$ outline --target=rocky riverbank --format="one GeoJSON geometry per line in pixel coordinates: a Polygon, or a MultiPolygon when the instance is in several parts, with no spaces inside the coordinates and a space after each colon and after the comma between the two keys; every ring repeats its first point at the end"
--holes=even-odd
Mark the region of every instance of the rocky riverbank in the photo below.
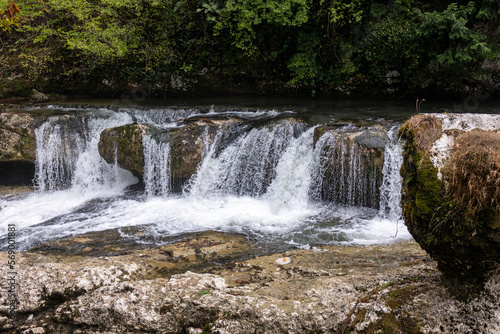
{"type": "MultiPolygon", "coordinates": [[[[59,251],[52,245],[16,255],[16,277],[17,317],[13,326],[8,318],[8,302],[6,294],[0,297],[0,328],[7,333],[284,333],[372,333],[380,330],[384,333],[494,333],[500,330],[500,306],[497,301],[500,293],[500,274],[492,274],[482,295],[467,303],[456,300],[450,292],[453,286],[445,286],[436,265],[414,241],[403,242],[382,246],[356,247],[329,246],[310,250],[292,250],[285,253],[233,261],[250,252],[253,246],[240,236],[209,232],[180,240],[172,245],[149,249],[128,250],[121,256],[118,249],[110,256],[82,251],[63,252],[67,247],[88,243],[81,250],[98,249],[87,242],[94,237],[81,237],[68,241],[58,241],[59,251]]],[[[1,266],[1,286],[7,286],[8,268],[1,266]]],[[[7,263],[7,253],[0,253],[0,263],[7,263]]]]}

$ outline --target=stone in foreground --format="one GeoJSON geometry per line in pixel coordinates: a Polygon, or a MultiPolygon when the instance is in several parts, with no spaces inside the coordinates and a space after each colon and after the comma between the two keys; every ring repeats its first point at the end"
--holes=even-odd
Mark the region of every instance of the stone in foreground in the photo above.
{"type": "MultiPolygon", "coordinates": [[[[171,276],[172,271],[158,271],[157,267],[175,262],[175,256],[189,252],[189,261],[197,261],[195,257],[213,258],[210,252],[233,251],[218,242],[208,245],[200,237],[179,242],[176,247],[170,246],[149,250],[136,250],[126,255],[107,257],[78,257],[32,252],[17,254],[17,319],[13,327],[9,321],[6,294],[0,295],[0,331],[8,333],[197,333],[203,332],[236,334],[253,333],[453,333],[495,333],[500,330],[499,275],[493,275],[486,285],[484,295],[469,303],[457,302],[441,284],[441,275],[421,248],[412,241],[383,246],[357,247],[330,246],[311,250],[295,250],[212,268],[211,273],[195,273],[191,271],[171,276]],[[291,263],[281,265],[274,263],[277,257],[294,258],[291,263]]],[[[0,282],[4,287],[7,274],[7,266],[0,266],[0,282]]],[[[6,263],[8,254],[0,252],[0,261],[6,263]]],[[[184,260],[178,262],[182,267],[184,260]]]]}

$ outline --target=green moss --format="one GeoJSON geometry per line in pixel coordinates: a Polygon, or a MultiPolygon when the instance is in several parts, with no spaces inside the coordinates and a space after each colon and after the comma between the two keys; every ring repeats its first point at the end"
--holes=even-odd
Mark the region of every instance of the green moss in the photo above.
{"type": "Polygon", "coordinates": [[[415,293],[415,287],[406,287],[399,289],[393,290],[389,292],[386,301],[386,305],[392,309],[394,310],[407,304],[413,297],[415,293]]]}
{"type": "MultiPolygon", "coordinates": [[[[482,284],[481,277],[491,269],[493,263],[497,261],[500,251],[496,243],[500,237],[500,233],[496,233],[500,226],[500,220],[493,215],[499,215],[497,211],[493,210],[493,214],[485,210],[474,216],[470,216],[467,209],[468,203],[466,199],[461,202],[454,201],[451,194],[447,194],[442,182],[437,178],[437,168],[433,165],[427,152],[436,133],[426,134],[419,124],[416,129],[411,128],[410,121],[400,128],[400,134],[406,141],[404,148],[404,159],[401,172],[403,178],[402,189],[402,205],[405,222],[416,241],[438,262],[440,270],[452,279],[458,278],[459,285],[470,286],[477,283],[482,284]],[[417,146],[417,136],[422,149],[417,146]]],[[[388,301],[393,307],[397,302],[396,296],[392,296],[388,301]]]]}
{"type": "Polygon", "coordinates": [[[432,163],[428,157],[424,157],[419,161],[420,165],[417,171],[417,177],[418,183],[414,186],[418,187],[415,190],[415,204],[417,211],[417,215],[422,216],[427,216],[435,212],[437,208],[441,205],[442,198],[441,194],[442,190],[441,183],[437,176],[437,169],[432,163]]]}
{"type": "Polygon", "coordinates": [[[397,334],[401,333],[410,334],[415,334],[422,333],[417,321],[410,316],[409,316],[407,312],[403,312],[397,316],[396,314],[391,312],[392,313],[385,313],[376,321],[370,324],[363,332],[366,333],[397,334]]]}

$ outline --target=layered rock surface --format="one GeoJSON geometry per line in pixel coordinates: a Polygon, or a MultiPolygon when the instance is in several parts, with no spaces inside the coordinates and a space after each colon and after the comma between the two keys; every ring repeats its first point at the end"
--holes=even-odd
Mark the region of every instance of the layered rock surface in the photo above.
{"type": "Polygon", "coordinates": [[[440,269],[450,277],[479,285],[487,276],[490,271],[498,267],[500,254],[500,115],[448,114],[420,114],[412,118],[401,127],[400,132],[405,141],[404,162],[401,172],[403,178],[402,205],[406,224],[417,242],[438,261],[440,269]]]}
{"type": "MultiPolygon", "coordinates": [[[[312,250],[296,250],[270,256],[263,256],[241,262],[230,263],[220,268],[212,267],[209,273],[188,272],[172,275],[176,270],[157,270],[162,266],[166,266],[182,254],[193,253],[187,259],[178,261],[181,265],[200,262],[224,249],[231,252],[233,244],[242,242],[229,236],[219,244],[203,243],[211,237],[199,237],[196,242],[191,238],[176,245],[157,249],[132,251],[127,255],[108,257],[69,256],[35,252],[17,254],[16,272],[17,320],[13,327],[8,321],[6,295],[0,295],[0,329],[8,333],[22,331],[28,333],[186,333],[312,333],[316,332],[331,333],[347,332],[354,333],[421,333],[449,332],[460,333],[494,333],[500,329],[500,306],[498,302],[500,287],[500,276],[494,274],[488,282],[484,294],[469,303],[462,303],[453,298],[440,282],[441,276],[435,265],[414,241],[385,246],[357,247],[328,247],[312,250]],[[277,265],[276,260],[284,256],[291,258],[291,264],[277,265]]],[[[6,265],[0,269],[3,286],[7,275],[6,265]]],[[[7,253],[0,253],[0,261],[7,261],[7,253]]],[[[190,269],[197,271],[196,265],[190,269]]]]}
{"type": "Polygon", "coordinates": [[[19,113],[0,113],[0,162],[22,161],[23,162],[34,163],[35,159],[35,151],[36,147],[34,129],[33,123],[34,121],[30,115],[19,113]]]}

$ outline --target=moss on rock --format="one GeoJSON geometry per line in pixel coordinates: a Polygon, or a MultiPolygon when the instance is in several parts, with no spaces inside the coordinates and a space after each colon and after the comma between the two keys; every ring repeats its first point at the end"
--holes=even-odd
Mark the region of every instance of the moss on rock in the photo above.
{"type": "Polygon", "coordinates": [[[148,127],[144,125],[136,123],[134,123],[104,130],[101,134],[98,146],[100,155],[109,163],[115,163],[115,159],[120,167],[130,171],[136,176],[142,177],[144,168],[144,159],[142,137],[148,127]]]}
{"type": "Polygon", "coordinates": [[[431,115],[417,115],[404,124],[400,129],[400,134],[406,141],[404,149],[404,161],[400,172],[403,178],[402,197],[403,214],[409,230],[415,239],[438,263],[439,267],[458,290],[467,295],[481,285],[488,273],[497,266],[500,258],[500,248],[498,228],[499,196],[498,185],[500,181],[499,165],[493,162],[500,149],[500,145],[482,145],[481,138],[487,137],[490,143],[492,134],[486,135],[482,129],[471,132],[454,131],[455,143],[451,148],[443,167],[439,171],[432,161],[434,152],[431,148],[443,133],[441,120],[431,115]],[[486,162],[489,155],[491,164],[482,169],[477,166],[478,161],[486,162]],[[466,148],[463,142],[464,136],[469,143],[466,148]],[[471,209],[471,205],[475,205],[475,209],[471,209]],[[488,146],[485,150],[479,149],[488,146]],[[439,172],[443,173],[440,179],[439,172]],[[486,182],[489,186],[484,188],[486,182]]]}

